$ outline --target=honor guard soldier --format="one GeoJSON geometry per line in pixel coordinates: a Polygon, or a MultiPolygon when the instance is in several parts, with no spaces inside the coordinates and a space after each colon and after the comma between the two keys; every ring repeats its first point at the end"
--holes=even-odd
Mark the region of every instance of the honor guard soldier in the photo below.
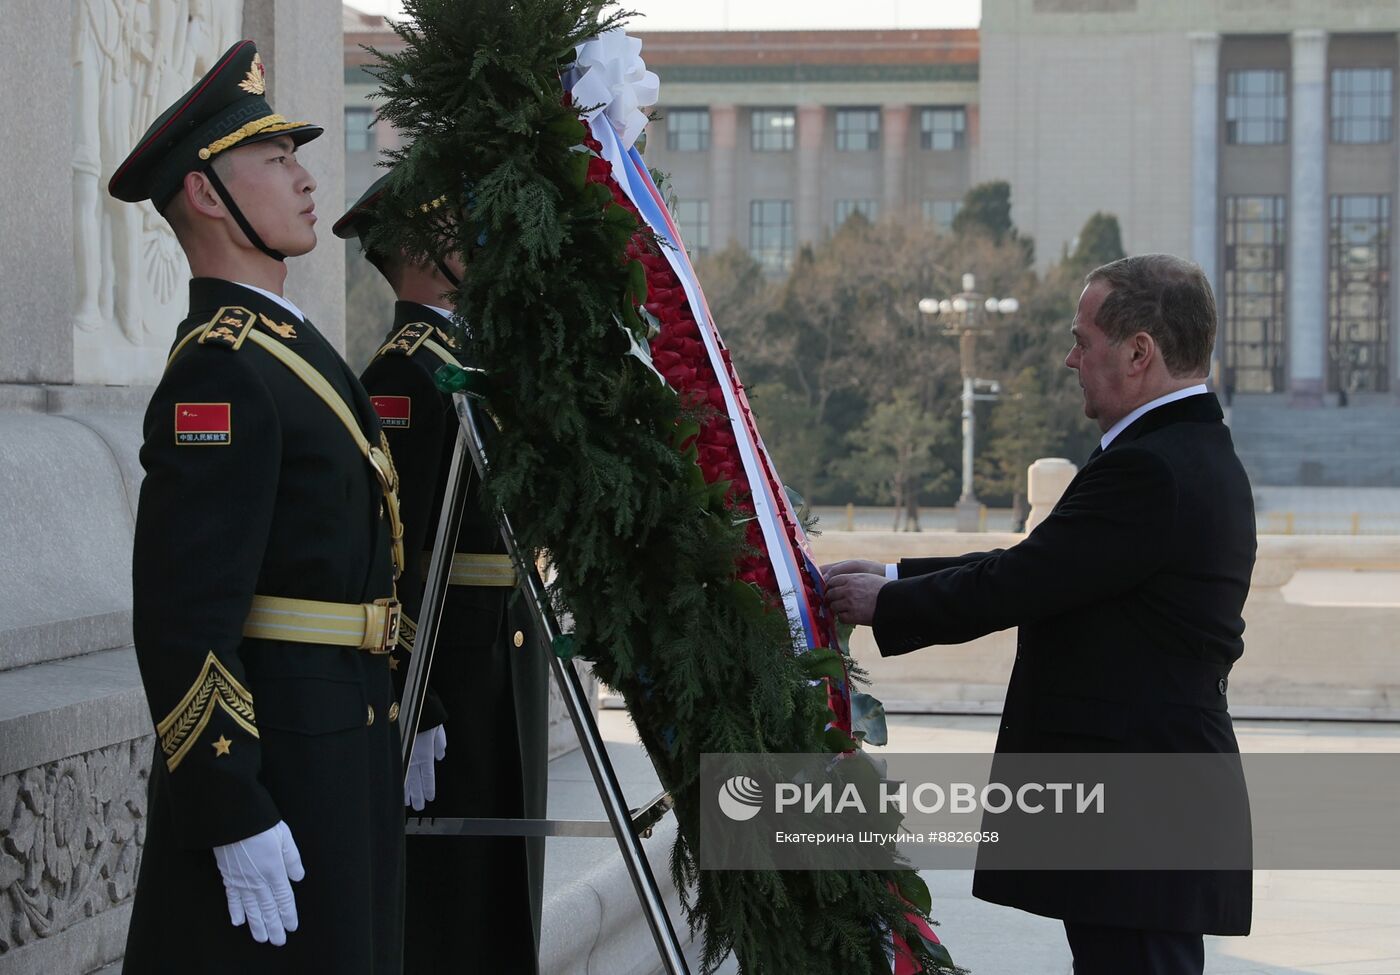
{"type": "MultiPolygon", "coordinates": [[[[544,818],[547,765],[547,658],[539,646],[495,517],[473,480],[468,491],[430,674],[430,687],[445,709],[447,730],[462,729],[436,769],[434,795],[412,805],[431,817],[544,818]]],[[[362,375],[399,464],[407,566],[399,588],[404,601],[404,631],[396,658],[410,649],[458,426],[452,399],[435,387],[434,374],[443,364],[463,365],[460,326],[453,324],[449,295],[459,284],[464,265],[452,254],[420,265],[404,255],[367,250],[366,255],[396,293],[395,318],[384,343],[362,375]]],[[[406,972],[416,975],[460,972],[466,969],[526,975],[537,972],[544,838],[410,836],[407,854],[406,972]]],[[[373,226],[387,175],[378,180],[333,227],[337,237],[360,238],[373,226]]],[[[421,742],[415,743],[415,764],[420,760],[421,742]]]]}
{"type": "Polygon", "coordinates": [[[264,70],[254,44],[245,40],[230,48],[201,80],[154,123],[110,180],[110,194],[131,203],[149,199],[172,227],[192,267],[189,314],[177,328],[166,368],[145,415],[141,490],[133,560],[135,646],[156,732],[146,836],[124,961],[126,973],[394,975],[402,970],[403,776],[390,661],[397,634],[395,549],[401,536],[394,471],[373,405],[343,358],[282,292],[286,259],[315,247],[314,179],[298,161],[297,147],[321,135],[321,127],[276,116],[265,99],[264,70]]]}

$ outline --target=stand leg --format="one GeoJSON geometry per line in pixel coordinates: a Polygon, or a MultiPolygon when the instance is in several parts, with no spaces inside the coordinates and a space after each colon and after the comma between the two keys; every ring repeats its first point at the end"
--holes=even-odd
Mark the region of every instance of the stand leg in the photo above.
{"type": "MultiPolygon", "coordinates": [[[[542,582],[531,560],[521,556],[508,515],[497,512],[501,536],[514,563],[556,681],[567,708],[631,880],[646,917],[661,960],[668,975],[689,975],[688,963],[636,830],[625,798],[574,666],[552,652],[559,630],[542,582]]],[[[484,477],[489,465],[474,402],[459,392],[454,397],[460,428],[449,471],[442,514],[439,521],[419,623],[419,638],[408,670],[403,709],[404,762],[407,766],[426,688],[449,578],[449,567],[461,520],[471,471],[484,477]]]]}
{"type": "Polygon", "coordinates": [[[449,468],[439,523],[436,532],[418,621],[417,642],[410,659],[400,711],[403,769],[407,772],[425,696],[450,576],[451,559],[455,551],[468,488],[476,470],[470,463],[466,431],[459,430],[449,468]]]}

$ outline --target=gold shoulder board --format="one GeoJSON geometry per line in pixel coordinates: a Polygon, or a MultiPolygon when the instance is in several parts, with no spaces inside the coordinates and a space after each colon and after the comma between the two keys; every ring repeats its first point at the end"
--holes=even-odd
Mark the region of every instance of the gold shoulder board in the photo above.
{"type": "Polygon", "coordinates": [[[223,344],[236,351],[241,347],[248,333],[257,321],[257,315],[248,309],[238,306],[225,306],[220,308],[209,322],[203,327],[203,331],[198,340],[199,344],[223,344]]]}
{"type": "Polygon", "coordinates": [[[435,332],[438,339],[446,346],[455,353],[461,351],[457,339],[446,330],[440,327],[435,327],[435,332]]]}
{"type": "Polygon", "coordinates": [[[420,348],[433,334],[433,327],[427,323],[421,322],[407,324],[391,337],[387,343],[381,347],[377,355],[385,355],[389,354],[410,356],[420,348]]]}

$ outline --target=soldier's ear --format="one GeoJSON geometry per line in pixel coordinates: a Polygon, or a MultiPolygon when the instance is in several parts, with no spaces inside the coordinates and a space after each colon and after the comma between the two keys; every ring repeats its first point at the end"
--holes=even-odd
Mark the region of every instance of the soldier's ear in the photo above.
{"type": "Polygon", "coordinates": [[[180,193],[183,200],[191,214],[217,219],[225,216],[227,211],[207,174],[197,170],[186,173],[180,193]]]}

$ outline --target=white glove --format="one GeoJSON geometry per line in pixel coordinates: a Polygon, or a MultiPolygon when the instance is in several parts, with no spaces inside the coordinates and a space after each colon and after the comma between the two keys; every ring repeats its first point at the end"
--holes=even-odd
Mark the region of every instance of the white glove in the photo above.
{"type": "Polygon", "coordinates": [[[445,755],[446,741],[445,729],[442,724],[416,734],[404,785],[405,805],[410,806],[416,811],[423,810],[426,802],[436,798],[434,762],[442,759],[445,755]]]}
{"type": "Polygon", "coordinates": [[[305,873],[298,849],[285,822],[279,821],[276,825],[258,834],[236,842],[214,848],[213,852],[225,886],[230,917],[234,926],[242,925],[246,919],[254,941],[280,946],[286,943],[286,932],[295,931],[299,922],[293,893],[289,881],[302,881],[305,873]]]}

